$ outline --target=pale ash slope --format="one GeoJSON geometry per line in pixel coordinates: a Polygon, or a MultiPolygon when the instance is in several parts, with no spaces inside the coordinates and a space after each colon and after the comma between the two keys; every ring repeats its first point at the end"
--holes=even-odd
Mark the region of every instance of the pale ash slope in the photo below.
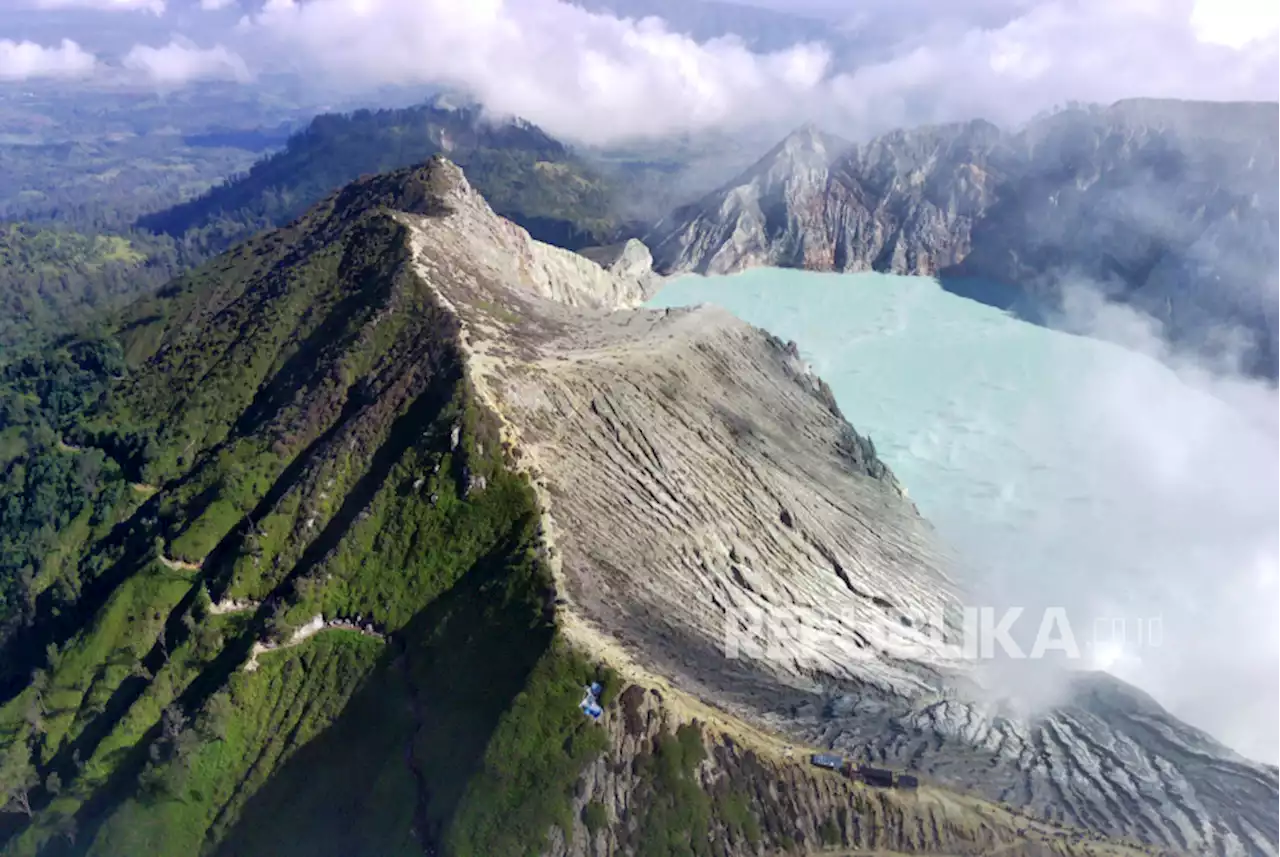
{"type": "Polygon", "coordinates": [[[404,217],[412,229],[418,270],[464,323],[470,376],[478,391],[506,423],[511,452],[534,474],[553,544],[565,627],[591,651],[633,664],[736,717],[810,744],[835,745],[857,755],[922,770],[942,783],[972,789],[1061,821],[1110,834],[1127,834],[1196,854],[1275,854],[1277,785],[1275,770],[1241,760],[1122,684],[1091,680],[1053,714],[1030,722],[982,705],[975,683],[921,627],[956,598],[931,533],[867,443],[844,422],[826,389],[782,343],[718,310],[609,311],[641,297],[645,284],[617,278],[567,253],[530,242],[523,232],[494,217],[453,166],[441,164],[447,217],[404,217]]]}
{"type": "MultiPolygon", "coordinates": [[[[652,657],[665,651],[674,667],[692,651],[724,649],[727,617],[742,615],[743,648],[766,642],[753,627],[756,609],[786,622],[797,610],[821,637],[822,648],[762,652],[782,676],[812,670],[850,675],[903,695],[930,687],[916,664],[878,656],[896,649],[911,653],[930,643],[913,625],[922,617],[942,616],[949,589],[930,531],[866,441],[843,420],[829,392],[784,344],[721,310],[586,313],[532,298],[531,291],[546,295],[539,272],[556,270],[570,254],[541,245],[513,246],[496,241],[510,225],[487,225],[478,199],[463,199],[448,219],[416,221],[421,269],[466,322],[479,374],[493,373],[487,386],[498,410],[520,431],[521,447],[538,459],[546,475],[568,597],[597,625],[652,657]],[[476,271],[440,268],[440,259],[455,258],[457,240],[471,241],[466,255],[476,271]]],[[[581,307],[592,300],[566,286],[559,294],[581,307]]]]}

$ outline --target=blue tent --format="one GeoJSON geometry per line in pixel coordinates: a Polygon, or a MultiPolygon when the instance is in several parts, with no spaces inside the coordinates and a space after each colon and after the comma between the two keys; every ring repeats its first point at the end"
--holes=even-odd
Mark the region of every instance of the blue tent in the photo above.
{"type": "Polygon", "coordinates": [[[597,721],[604,711],[598,702],[598,697],[602,690],[600,683],[592,683],[589,687],[585,688],[585,694],[579,706],[583,713],[597,721]]]}

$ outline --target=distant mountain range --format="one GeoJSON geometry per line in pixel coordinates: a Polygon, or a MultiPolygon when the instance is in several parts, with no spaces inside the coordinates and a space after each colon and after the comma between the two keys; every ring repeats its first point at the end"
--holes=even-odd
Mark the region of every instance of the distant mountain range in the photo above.
{"type": "Polygon", "coordinates": [[[1101,108],[1072,109],[1041,119],[1014,133],[982,121],[895,131],[858,146],[847,146],[810,126],[798,130],[735,180],[662,220],[645,237],[662,272],[726,273],[762,264],[839,271],[873,270],[938,276],[945,281],[969,276],[1013,284],[1051,308],[1062,298],[1064,285],[1083,279],[1161,320],[1174,340],[1190,348],[1216,350],[1241,344],[1222,342],[1227,330],[1246,332],[1245,363],[1252,372],[1275,378],[1277,354],[1277,233],[1280,228],[1277,158],[1277,104],[1229,104],[1136,100],[1101,108]]]}
{"type": "Polygon", "coordinates": [[[332,190],[361,175],[407,166],[441,153],[457,161],[499,213],[528,229],[535,238],[573,250],[639,235],[651,248],[660,273],[726,273],[761,264],[838,271],[871,270],[939,276],[948,287],[989,300],[975,279],[1011,285],[1021,307],[1044,316],[1060,308],[1067,285],[1084,282],[1159,319],[1172,341],[1195,352],[1239,353],[1248,372],[1276,378],[1280,313],[1277,104],[1131,100],[1106,107],[1072,108],[1040,119],[1014,133],[980,121],[895,131],[856,146],[810,125],[798,129],[735,178],[647,226],[634,218],[708,187],[699,181],[715,174],[714,139],[579,153],[526,122],[488,119],[476,106],[453,107],[444,101],[409,108],[319,116],[277,153],[197,199],[141,219],[138,226],[179,238],[199,252],[214,253],[260,230],[287,223],[332,190]]]}
{"type": "Polygon", "coordinates": [[[417,164],[442,153],[463,164],[497,210],[542,240],[571,249],[608,242],[619,228],[616,185],[565,145],[525,121],[489,121],[476,106],[453,107],[432,103],[412,107],[316,116],[306,128],[289,138],[283,149],[258,162],[245,174],[233,177],[198,198],[140,219],[139,228],[170,235],[210,252],[219,251],[258,232],[290,222],[332,191],[359,177],[417,164]]]}

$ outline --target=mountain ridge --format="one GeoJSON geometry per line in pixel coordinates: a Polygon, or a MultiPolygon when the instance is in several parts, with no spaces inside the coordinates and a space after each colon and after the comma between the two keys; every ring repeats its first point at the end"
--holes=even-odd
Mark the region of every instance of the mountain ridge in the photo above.
{"type": "Polygon", "coordinates": [[[1246,370],[1274,379],[1277,369],[1276,234],[1280,227],[1275,103],[1218,104],[1148,100],[1122,101],[1108,108],[1075,108],[1034,121],[1015,133],[979,120],[891,132],[847,151],[822,176],[796,171],[797,188],[763,203],[762,183],[753,171],[658,223],[645,238],[654,247],[657,268],[665,273],[730,273],[756,264],[838,271],[871,270],[953,278],[977,278],[1015,286],[1050,313],[1060,307],[1067,282],[1087,282],[1155,317],[1179,346],[1213,355],[1242,351],[1246,370]],[[1250,340],[1243,345],[1224,338],[1230,330],[1243,331],[1250,340]]]}
{"type": "MultiPolygon", "coordinates": [[[[145,480],[154,490],[123,492],[104,532],[66,536],[60,586],[37,594],[32,636],[7,642],[0,740],[9,799],[19,787],[33,812],[5,816],[0,854],[456,854],[728,853],[889,848],[939,854],[1137,854],[1139,835],[1171,853],[1202,850],[1131,785],[1111,784],[1143,816],[1132,823],[1096,813],[1111,795],[1069,791],[1061,819],[1038,819],[956,790],[955,779],[913,741],[948,743],[968,779],[992,760],[966,731],[974,707],[953,698],[954,713],[923,704],[954,683],[949,666],[905,648],[918,637],[902,617],[949,598],[942,552],[890,472],[790,346],[717,310],[636,311],[652,283],[628,264],[609,271],[499,218],[453,163],[441,161],[348,185],[287,226],[249,240],[129,310],[117,328],[125,364],[52,455],[110,454],[102,481],[145,480]],[[723,647],[735,605],[808,620],[834,645],[727,657],[723,647]],[[920,791],[884,791],[816,770],[778,746],[867,748],[892,767],[925,772],[920,791]],[[578,711],[584,683],[605,684],[602,725],[578,711]],[[872,707],[863,723],[842,699],[824,703],[814,676],[872,707]],[[947,729],[911,730],[911,713],[929,714],[947,729]]],[[[1256,799],[1233,821],[1214,796],[1252,773],[1210,754],[1222,781],[1193,768],[1155,784],[1191,802],[1190,829],[1218,854],[1268,852],[1235,832],[1271,811],[1275,775],[1256,774],[1256,799]]],[[[1010,748],[1021,727],[1001,721],[994,730],[1010,748]]],[[[1104,711],[1090,737],[1120,735],[1104,711]]],[[[1019,777],[1021,757],[996,756],[1002,772],[1019,777]]],[[[1039,809],[1015,788],[1006,802],[1039,809]]]]}

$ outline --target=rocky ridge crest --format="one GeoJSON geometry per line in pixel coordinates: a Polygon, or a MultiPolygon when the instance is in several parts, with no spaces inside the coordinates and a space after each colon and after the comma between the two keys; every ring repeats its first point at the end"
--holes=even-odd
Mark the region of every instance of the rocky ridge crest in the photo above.
{"type": "Polygon", "coordinates": [[[641,294],[598,267],[576,284],[552,274],[565,262],[495,217],[447,163],[449,217],[403,217],[411,231],[417,271],[461,321],[470,382],[503,423],[503,439],[538,492],[565,632],[585,650],[631,667],[635,675],[706,703],[730,718],[810,746],[833,746],[866,760],[921,771],[938,782],[1027,808],[1045,819],[1199,854],[1276,854],[1276,771],[1235,756],[1119,682],[1081,679],[1054,710],[1032,717],[1011,714],[982,690],[980,676],[939,649],[926,624],[961,597],[947,576],[947,556],[890,475],[787,346],[713,307],[674,311],[627,310],[641,294]],[[777,645],[777,629],[804,629],[777,645]]]}

